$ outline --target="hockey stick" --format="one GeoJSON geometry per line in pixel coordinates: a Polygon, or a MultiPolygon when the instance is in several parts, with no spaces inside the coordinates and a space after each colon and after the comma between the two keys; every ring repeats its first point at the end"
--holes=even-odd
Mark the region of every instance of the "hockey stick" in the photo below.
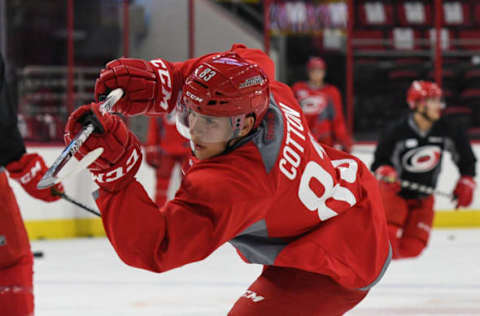
{"type": "Polygon", "coordinates": [[[401,187],[416,191],[421,193],[432,194],[448,198],[451,200],[455,199],[454,195],[452,194],[437,190],[435,188],[424,185],[406,180],[399,180],[400,182],[401,187]]]}
{"type": "MultiPolygon", "coordinates": [[[[47,171],[37,185],[37,189],[44,189],[52,186],[60,182],[64,179],[73,175],[82,170],[98,158],[104,150],[99,148],[87,154],[80,162],[80,166],[73,168],[68,172],[60,173],[81,146],[95,130],[97,123],[92,119],[70,143],[63,151],[53,164],[47,171]]],[[[117,88],[109,93],[101,107],[102,112],[110,112],[113,106],[123,95],[123,89],[117,88]]]]}
{"type": "Polygon", "coordinates": [[[99,217],[101,217],[101,214],[97,211],[75,200],[67,195],[63,192],[58,191],[54,188],[52,188],[51,191],[53,195],[58,196],[59,196],[65,200],[81,208],[86,211],[99,217]]]}
{"type": "MultiPolygon", "coordinates": [[[[406,180],[398,180],[399,183],[402,188],[405,188],[411,190],[416,191],[420,193],[431,194],[444,197],[449,199],[452,200],[456,199],[453,194],[452,194],[437,190],[435,188],[424,185],[419,183],[413,182],[406,180]]],[[[384,177],[378,176],[377,179],[388,183],[392,183],[396,181],[393,181],[388,177],[384,177]]]]}

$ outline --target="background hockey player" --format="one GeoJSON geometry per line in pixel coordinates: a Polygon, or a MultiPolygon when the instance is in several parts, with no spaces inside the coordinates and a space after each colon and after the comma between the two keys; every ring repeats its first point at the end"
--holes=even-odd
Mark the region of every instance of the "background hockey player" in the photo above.
{"type": "Polygon", "coordinates": [[[376,201],[380,198],[377,181],[361,161],[343,152],[319,144],[310,136],[305,118],[289,87],[274,80],[273,62],[264,52],[236,44],[228,52],[210,54],[175,64],[159,58],[150,62],[137,59],[118,59],[107,64],[96,83],[96,98],[119,86],[127,93],[112,110],[127,115],[156,115],[173,109],[180,94],[177,110],[178,129],[190,139],[194,155],[175,198],[159,209],[150,199],[142,186],[135,178],[142,157],[138,140],[116,115],[98,113],[99,104],[95,103],[81,107],[70,116],[66,129],[66,142],[80,131],[83,116],[95,113],[104,128],[104,133],[94,135],[80,148],[79,157],[99,146],[106,147],[102,156],[89,167],[100,188],[96,200],[108,238],[121,259],[132,266],[157,272],[161,272],[204,259],[225,242],[230,242],[245,261],[264,265],[263,272],[231,309],[230,315],[340,315],[360,302],[381,277],[389,264],[391,252],[383,207],[376,201]]]}
{"type": "Polygon", "coordinates": [[[158,117],[154,117],[150,118],[146,145],[145,149],[146,153],[146,162],[155,169],[156,182],[155,191],[155,201],[158,206],[162,206],[166,201],[172,173],[176,164],[183,165],[189,154],[190,148],[187,140],[177,133],[175,121],[175,111],[170,112],[158,117]]]}
{"type": "Polygon", "coordinates": [[[475,187],[475,158],[468,138],[461,126],[454,126],[441,116],[443,105],[441,101],[442,91],[435,83],[426,81],[414,81],[407,92],[407,101],[412,111],[408,116],[395,123],[386,131],[382,135],[375,152],[375,157],[371,168],[382,182],[381,189],[389,227],[390,240],[394,251],[394,258],[405,258],[418,256],[427,245],[434,216],[434,195],[419,192],[412,189],[400,187],[399,179],[421,184],[427,187],[435,188],[437,183],[444,151],[449,150],[460,172],[460,176],[453,193],[456,198],[456,207],[466,207],[471,204],[475,187]]]}
{"type": "Polygon", "coordinates": [[[328,145],[337,147],[347,152],[351,152],[352,141],[345,124],[343,111],[342,100],[339,90],[333,85],[325,83],[324,80],[326,73],[326,65],[322,58],[316,57],[311,57],[307,65],[309,82],[297,82],[292,86],[295,96],[300,104],[304,113],[313,136],[320,142],[328,145]]]}
{"type": "MultiPolygon", "coordinates": [[[[38,190],[36,185],[47,169],[44,161],[38,154],[26,153],[24,144],[17,126],[17,112],[9,98],[5,77],[5,65],[0,53],[0,134],[3,138],[0,142],[0,268],[0,315],[5,316],[22,316],[33,315],[34,308],[33,285],[33,259],[28,238],[16,199],[8,183],[6,169],[11,179],[17,180],[20,184],[32,197],[48,202],[56,201],[60,197],[52,195],[50,189],[38,190]]],[[[61,185],[56,185],[55,190],[63,191],[61,185]]]]}

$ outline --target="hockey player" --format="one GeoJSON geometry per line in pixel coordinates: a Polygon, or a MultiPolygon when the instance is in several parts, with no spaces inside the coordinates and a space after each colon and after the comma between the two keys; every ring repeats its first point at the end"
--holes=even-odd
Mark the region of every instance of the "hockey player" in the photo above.
{"type": "Polygon", "coordinates": [[[159,209],[149,198],[135,176],[142,158],[138,141],[117,116],[98,112],[99,104],[95,103],[78,108],[70,117],[66,129],[67,143],[81,129],[84,116],[95,114],[103,128],[103,134],[94,134],[80,149],[78,157],[99,146],[106,147],[102,156],[89,167],[99,187],[96,200],[108,238],[121,259],[129,265],[156,272],[163,272],[205,258],[224,243],[230,242],[246,262],[264,265],[263,272],[231,309],[230,315],[341,315],[361,301],[372,286],[378,282],[389,264],[391,252],[383,206],[376,202],[380,197],[377,181],[361,161],[343,152],[319,144],[310,136],[306,120],[289,87],[274,80],[274,66],[270,58],[261,51],[236,44],[227,52],[210,54],[183,62],[172,63],[162,59],[148,61],[122,58],[108,63],[96,83],[96,98],[117,87],[124,89],[125,95],[112,110],[128,115],[157,115],[173,109],[177,103],[177,122],[179,131],[189,139],[194,153],[175,198],[159,209]]]}
{"type": "Polygon", "coordinates": [[[307,69],[309,78],[309,82],[297,82],[292,86],[295,96],[300,104],[306,118],[311,131],[316,140],[330,146],[334,146],[347,152],[351,152],[352,141],[345,124],[341,95],[336,87],[325,83],[324,79],[326,72],[326,65],[322,58],[316,57],[311,57],[307,65],[307,69]]]}
{"type": "Polygon", "coordinates": [[[189,154],[189,147],[188,140],[179,135],[176,129],[175,118],[175,111],[170,112],[158,117],[154,117],[150,118],[146,145],[145,147],[147,163],[155,169],[156,180],[155,195],[155,201],[158,206],[162,206],[167,200],[167,194],[173,169],[177,163],[183,165],[189,154]]]}
{"type": "MultiPolygon", "coordinates": [[[[56,201],[60,197],[52,195],[50,189],[38,190],[36,186],[47,169],[43,160],[38,154],[26,153],[24,144],[17,126],[17,113],[9,99],[5,80],[3,59],[0,53],[0,134],[3,138],[0,142],[0,255],[0,314],[6,316],[22,316],[33,315],[34,307],[33,284],[33,259],[28,238],[16,199],[8,183],[6,170],[12,179],[17,180],[20,184],[32,197],[48,202],[56,201]]],[[[63,191],[61,185],[56,185],[55,189],[63,191]]]]}
{"type": "Polygon", "coordinates": [[[434,198],[432,194],[421,193],[414,189],[400,187],[399,179],[406,180],[432,188],[436,187],[444,150],[450,150],[461,175],[453,192],[457,200],[456,207],[466,207],[471,204],[475,187],[475,158],[466,133],[459,126],[455,127],[445,119],[440,117],[443,105],[441,101],[442,91],[435,83],[426,81],[413,81],[407,93],[407,101],[412,112],[407,117],[400,120],[383,133],[376,148],[374,161],[371,168],[382,182],[381,190],[389,228],[390,241],[393,249],[394,258],[406,258],[418,256],[423,250],[427,246],[434,216],[434,198]]]}

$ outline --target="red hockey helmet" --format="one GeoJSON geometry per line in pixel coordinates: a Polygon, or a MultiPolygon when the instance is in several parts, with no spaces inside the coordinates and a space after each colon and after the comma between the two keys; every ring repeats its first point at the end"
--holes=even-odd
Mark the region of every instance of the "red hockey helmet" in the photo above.
{"type": "Polygon", "coordinates": [[[413,81],[407,93],[407,102],[412,110],[417,107],[418,102],[427,98],[436,97],[441,97],[443,93],[439,86],[436,83],[428,81],[413,81]]]}
{"type": "Polygon", "coordinates": [[[326,70],[326,65],[323,59],[319,57],[311,57],[308,62],[307,65],[307,70],[316,69],[321,69],[326,70]]]}
{"type": "Polygon", "coordinates": [[[177,106],[177,128],[182,135],[190,139],[189,131],[192,118],[190,114],[194,112],[196,123],[200,118],[203,126],[206,130],[212,121],[220,122],[221,119],[228,119],[231,126],[231,133],[228,135],[211,132],[207,134],[204,141],[214,141],[227,140],[232,137],[236,137],[242,128],[245,117],[250,114],[255,114],[255,128],[259,126],[268,108],[269,102],[269,79],[258,65],[248,62],[237,54],[232,52],[227,52],[208,59],[201,63],[186,80],[183,88],[182,95],[177,106]]]}

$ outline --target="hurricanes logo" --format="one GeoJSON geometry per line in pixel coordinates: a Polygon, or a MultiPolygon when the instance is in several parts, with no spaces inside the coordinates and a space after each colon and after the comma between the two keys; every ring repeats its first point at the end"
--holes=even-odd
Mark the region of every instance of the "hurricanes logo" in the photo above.
{"type": "Polygon", "coordinates": [[[403,156],[402,163],[406,170],[410,172],[417,173],[427,172],[433,169],[437,166],[440,161],[441,155],[441,149],[437,146],[424,146],[410,150],[403,156]]]}
{"type": "Polygon", "coordinates": [[[305,114],[316,114],[320,113],[326,108],[327,104],[327,98],[324,96],[316,95],[318,96],[313,96],[307,97],[305,98],[300,101],[302,109],[305,114]]]}

